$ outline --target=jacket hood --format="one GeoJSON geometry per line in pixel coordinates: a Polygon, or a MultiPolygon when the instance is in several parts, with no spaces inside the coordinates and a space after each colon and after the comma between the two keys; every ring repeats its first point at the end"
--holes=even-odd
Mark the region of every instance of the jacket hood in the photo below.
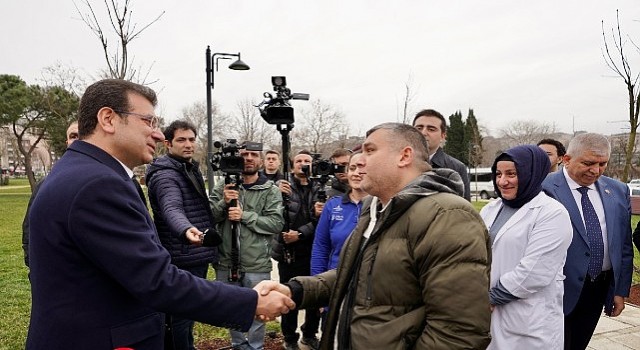
{"type": "Polygon", "coordinates": [[[440,192],[451,193],[463,196],[464,192],[464,184],[459,174],[453,170],[445,168],[438,168],[420,175],[399,192],[395,197],[413,196],[414,195],[422,196],[440,192]]]}
{"type": "MultiPolygon", "coordinates": [[[[439,168],[422,174],[411,182],[392,198],[386,210],[386,218],[381,224],[382,229],[388,227],[419,199],[433,194],[442,193],[451,193],[463,197],[464,187],[462,180],[459,174],[453,170],[445,168],[439,168]]],[[[364,203],[369,211],[370,205],[377,205],[377,200],[372,202],[371,195],[364,203]]]]}

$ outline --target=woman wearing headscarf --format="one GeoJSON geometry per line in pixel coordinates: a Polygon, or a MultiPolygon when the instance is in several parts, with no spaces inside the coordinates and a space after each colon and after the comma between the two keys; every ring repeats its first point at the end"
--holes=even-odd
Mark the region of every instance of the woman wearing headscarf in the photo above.
{"type": "Polygon", "coordinates": [[[489,230],[492,246],[491,287],[489,295],[492,309],[491,328],[492,339],[489,349],[562,349],[564,345],[563,284],[564,277],[563,268],[572,236],[572,228],[568,212],[562,205],[542,192],[542,183],[550,168],[549,157],[538,147],[531,144],[511,148],[498,156],[492,167],[493,182],[499,199],[486,205],[480,213],[489,230]]]}

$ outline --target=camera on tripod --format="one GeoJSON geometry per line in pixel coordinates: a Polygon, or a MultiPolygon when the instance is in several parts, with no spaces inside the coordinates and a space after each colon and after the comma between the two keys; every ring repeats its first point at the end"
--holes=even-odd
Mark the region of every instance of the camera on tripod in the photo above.
{"type": "Polygon", "coordinates": [[[269,124],[294,124],[294,111],[289,101],[292,100],[309,100],[309,94],[303,93],[292,93],[290,89],[286,87],[286,77],[282,76],[272,76],[271,81],[272,81],[273,89],[276,93],[275,98],[271,93],[267,92],[263,93],[264,100],[257,106],[263,119],[269,124]]]}
{"type": "Polygon", "coordinates": [[[227,139],[224,143],[220,141],[215,141],[213,146],[220,150],[212,155],[210,162],[214,171],[220,171],[226,174],[241,174],[244,169],[244,159],[240,152],[241,149],[245,149],[249,151],[262,151],[262,143],[252,142],[246,142],[241,145],[238,144],[236,139],[227,139]]]}

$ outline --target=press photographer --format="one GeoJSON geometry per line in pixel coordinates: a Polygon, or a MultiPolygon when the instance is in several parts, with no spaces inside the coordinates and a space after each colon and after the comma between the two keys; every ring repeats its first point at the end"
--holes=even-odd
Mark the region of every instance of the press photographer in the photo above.
{"type": "MultiPolygon", "coordinates": [[[[251,288],[261,281],[269,280],[272,266],[269,248],[273,235],[279,234],[284,224],[283,217],[282,198],[278,187],[258,171],[263,165],[262,144],[253,142],[238,145],[236,140],[231,139],[223,144],[217,141],[216,145],[223,149],[215,155],[217,168],[225,173],[225,182],[216,185],[210,197],[210,204],[218,224],[219,231],[222,235],[222,243],[219,247],[219,263],[214,265],[217,280],[226,281],[227,283],[251,288]]],[[[254,349],[262,348],[265,332],[265,324],[260,321],[254,321],[248,333],[230,331],[233,346],[241,349],[240,344],[248,344],[254,349]]]]}
{"type": "Polygon", "coordinates": [[[352,152],[344,148],[337,148],[332,154],[329,160],[334,166],[333,173],[334,177],[330,180],[329,185],[326,189],[327,198],[331,198],[335,196],[341,196],[349,191],[349,187],[347,173],[347,169],[352,152]]]}
{"type": "MultiPolygon", "coordinates": [[[[282,148],[283,170],[286,180],[278,181],[282,196],[285,212],[284,216],[285,222],[281,235],[277,235],[273,246],[272,257],[279,262],[278,266],[280,277],[280,282],[286,282],[291,278],[297,276],[308,276],[310,272],[311,247],[314,239],[315,226],[322,210],[323,204],[314,202],[319,188],[313,185],[310,179],[309,173],[305,174],[302,170],[303,165],[311,166],[312,158],[310,152],[302,151],[293,158],[293,179],[289,171],[289,157],[290,145],[289,134],[294,125],[294,110],[289,101],[298,99],[309,100],[309,94],[292,93],[287,86],[285,76],[274,76],[271,81],[276,95],[266,92],[264,94],[265,99],[258,107],[263,118],[267,123],[275,125],[282,136],[282,148]]],[[[320,316],[318,310],[305,310],[305,322],[301,327],[303,335],[301,342],[312,349],[318,349],[318,340],[316,336],[319,326],[320,316]]],[[[285,339],[284,348],[291,350],[299,349],[297,327],[298,310],[292,310],[281,318],[281,328],[285,339]]]]}
{"type": "Polygon", "coordinates": [[[314,181],[319,182],[319,188],[317,196],[318,201],[324,203],[330,198],[337,195],[342,195],[348,191],[348,183],[346,174],[346,170],[349,160],[350,152],[345,149],[340,148],[334,152],[330,160],[325,160],[320,158],[321,154],[312,154],[313,158],[312,167],[303,166],[302,170],[314,181]],[[336,156],[338,159],[340,163],[336,163],[336,156]],[[339,153],[340,157],[335,155],[339,153]],[[342,156],[343,152],[346,155],[342,156]]]}
{"type": "MultiPolygon", "coordinates": [[[[278,266],[281,282],[285,282],[294,277],[310,275],[311,253],[317,222],[323,209],[324,203],[318,200],[318,194],[321,188],[319,181],[312,181],[313,168],[313,156],[307,151],[301,151],[293,158],[292,181],[279,181],[280,190],[289,197],[288,209],[285,214],[290,224],[290,228],[279,236],[274,247],[273,258],[279,262],[278,266]]],[[[316,336],[319,326],[320,318],[319,311],[315,309],[307,309],[305,313],[305,323],[301,326],[302,334],[302,343],[315,349],[318,342],[316,336]]],[[[292,310],[281,318],[281,326],[284,337],[286,349],[297,349],[297,343],[300,336],[297,332],[297,310],[292,310]]]]}

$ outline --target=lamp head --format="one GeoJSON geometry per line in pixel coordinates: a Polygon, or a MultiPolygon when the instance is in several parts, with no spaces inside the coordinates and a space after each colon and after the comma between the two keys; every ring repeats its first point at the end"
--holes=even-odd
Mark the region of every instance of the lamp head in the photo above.
{"type": "Polygon", "coordinates": [[[238,60],[229,65],[229,69],[236,70],[249,70],[250,68],[249,66],[240,59],[240,54],[238,54],[238,60]]]}

